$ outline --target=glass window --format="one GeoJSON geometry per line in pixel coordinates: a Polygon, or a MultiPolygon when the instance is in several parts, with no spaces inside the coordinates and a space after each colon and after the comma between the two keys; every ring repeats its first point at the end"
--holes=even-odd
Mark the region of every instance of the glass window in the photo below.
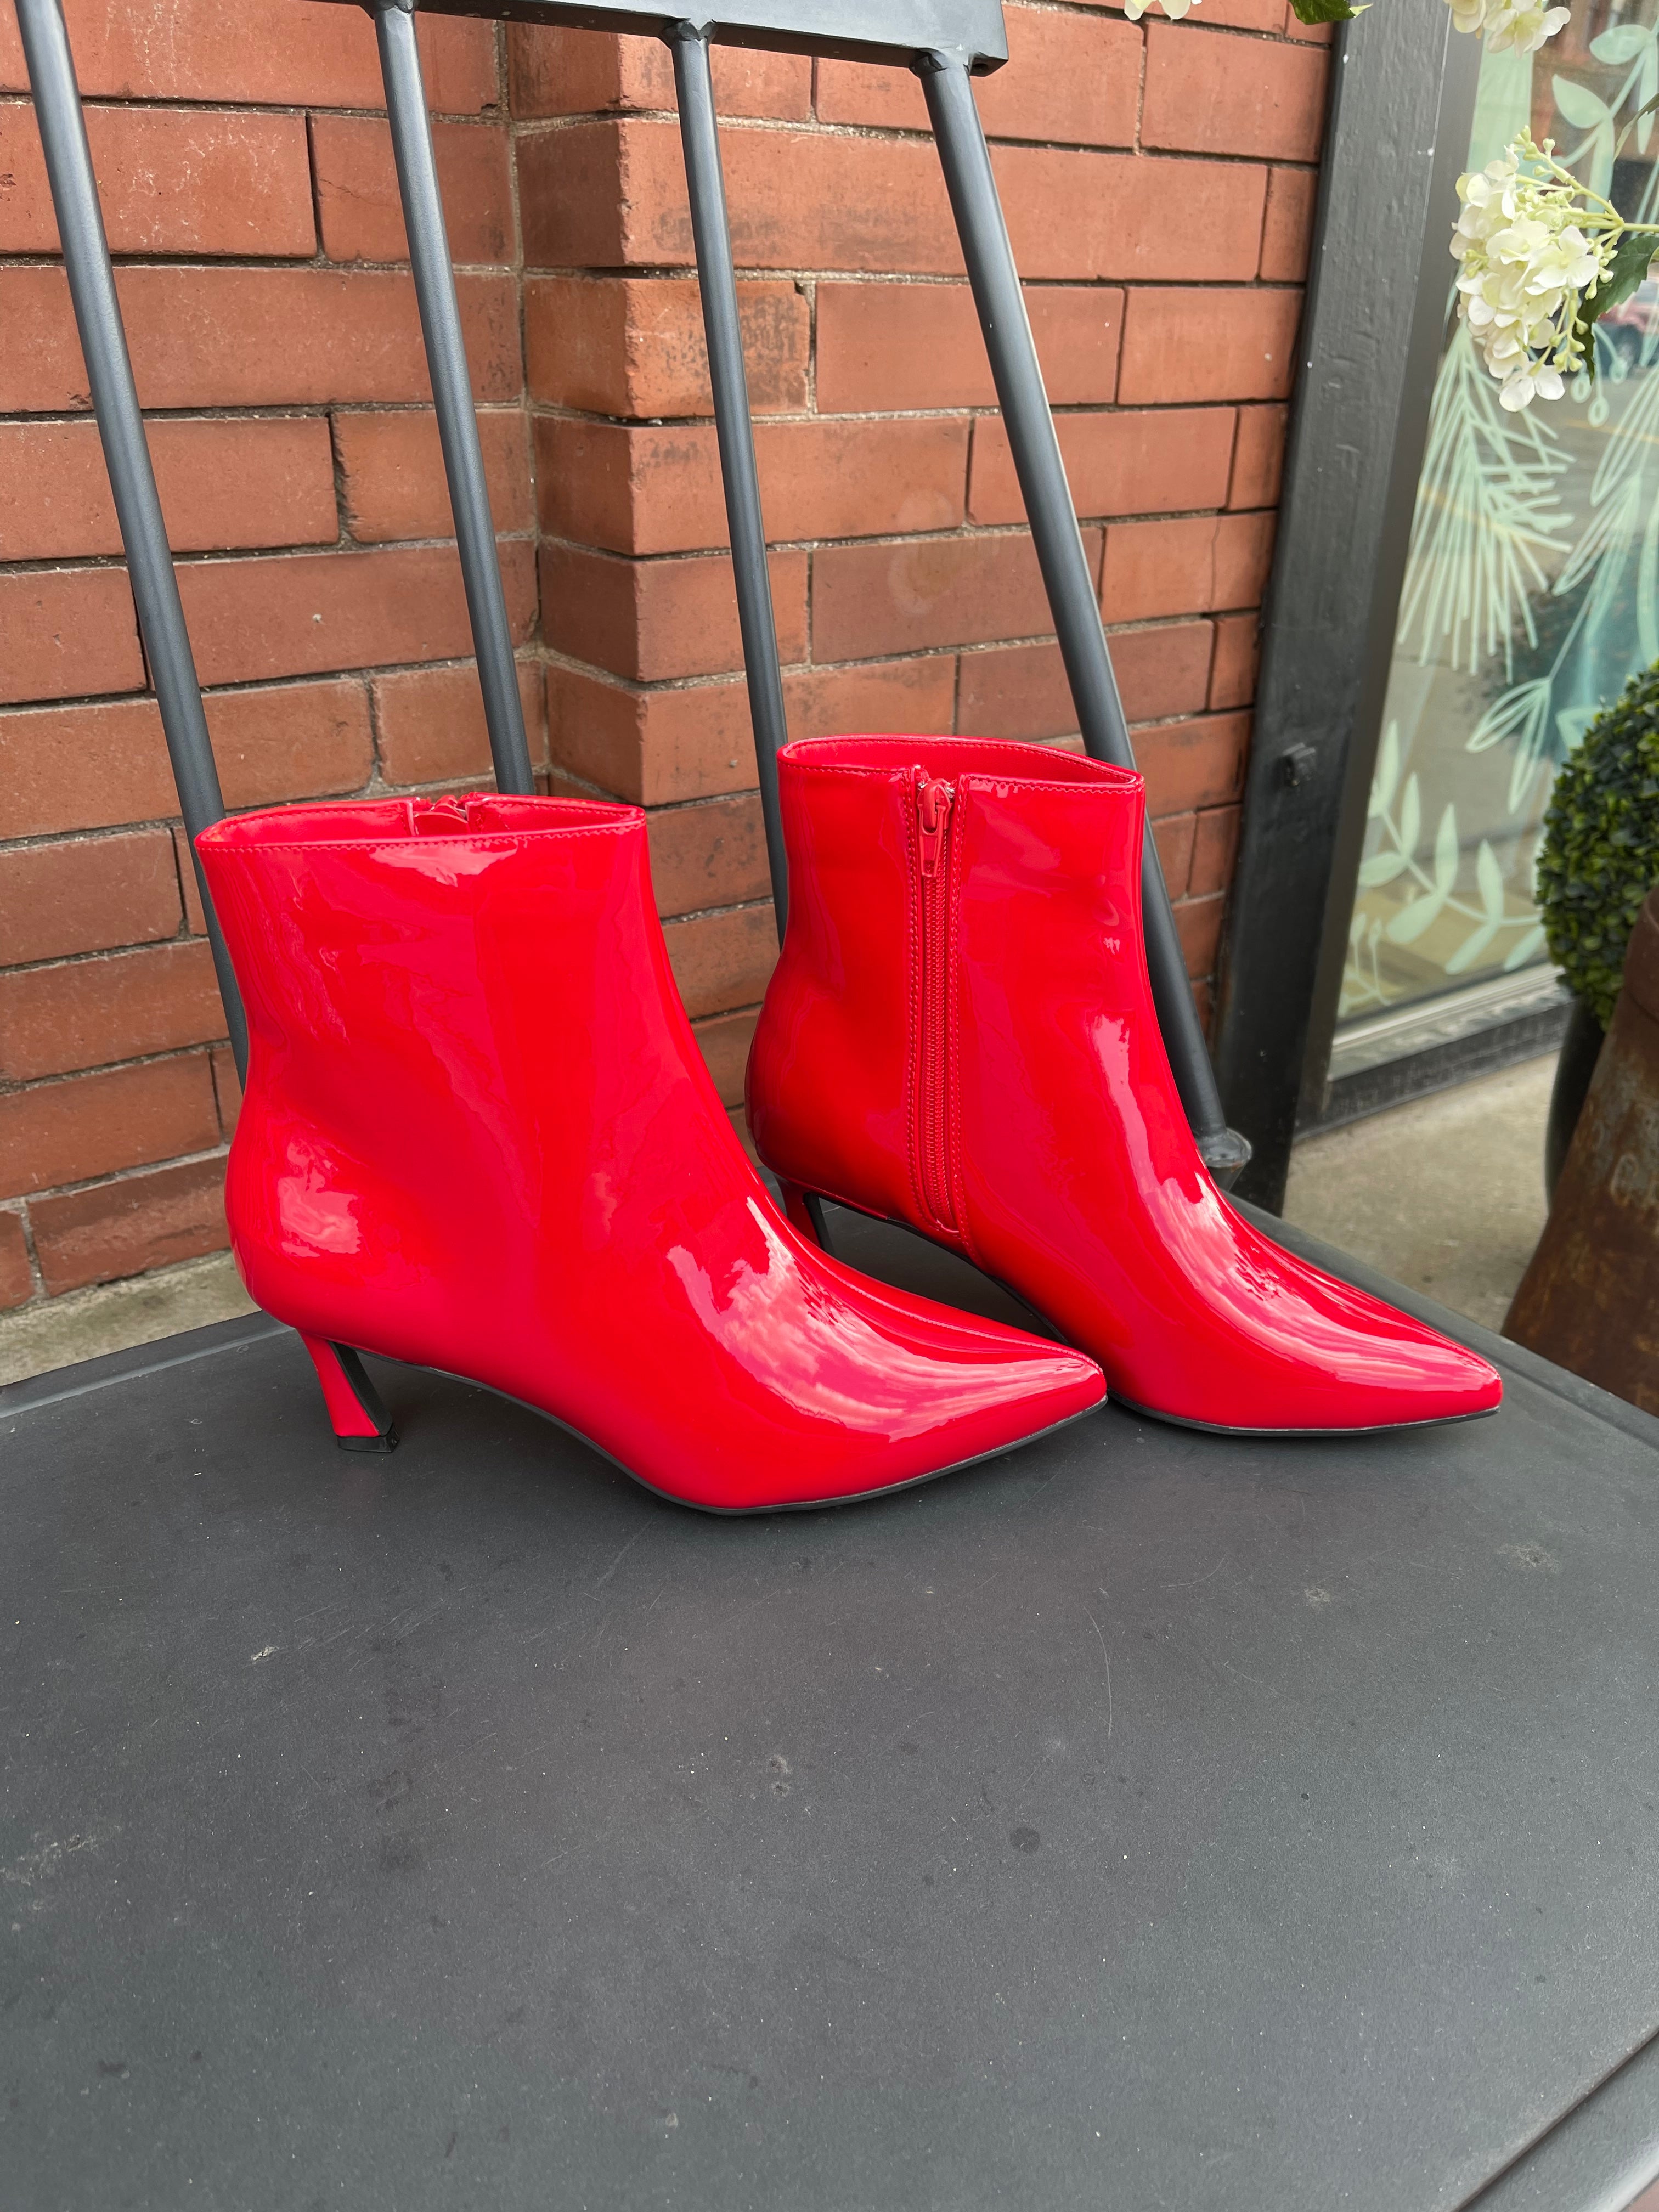
{"type": "MultiPolygon", "coordinates": [[[[1418,493],[1340,1005],[1348,1023],[1546,962],[1532,890],[1535,848],[1554,768],[1599,708],[1616,697],[1630,672],[1659,657],[1659,287],[1650,283],[1596,330],[1597,377],[1580,376],[1563,400],[1508,415],[1453,310],[1455,264],[1447,254],[1447,331],[1418,493]]],[[[1483,166],[1526,121],[1584,181],[1634,220],[1659,220],[1659,113],[1632,121],[1659,90],[1659,0],[1624,9],[1592,0],[1538,56],[1485,55],[1468,167],[1483,166]]]]}

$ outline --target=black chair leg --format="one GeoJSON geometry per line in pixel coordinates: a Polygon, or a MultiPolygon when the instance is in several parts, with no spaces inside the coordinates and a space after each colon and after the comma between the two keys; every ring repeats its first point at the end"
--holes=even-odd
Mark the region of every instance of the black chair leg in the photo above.
{"type": "Polygon", "coordinates": [[[223,817],[225,811],[125,338],[71,52],[58,0],[16,0],[19,23],[76,323],[143,636],[205,915],[215,969],[239,1074],[246,1073],[248,1033],[240,995],[193,845],[196,835],[223,817]]]}
{"type": "Polygon", "coordinates": [[[732,557],[741,634],[777,928],[781,940],[787,920],[787,885],[775,757],[787,733],[713,90],[707,27],[681,21],[665,33],[673,58],[689,194],[732,557]]]}
{"type": "MultiPolygon", "coordinates": [[[[1002,412],[1085,749],[1091,757],[1127,769],[1135,766],[1128,733],[967,67],[958,57],[934,52],[918,64],[1002,412]]],[[[1164,878],[1149,825],[1142,854],[1143,925],[1153,995],[1176,1081],[1201,1154],[1218,1179],[1229,1183],[1250,1157],[1248,1141],[1228,1127],[1193,997],[1164,878]]]]}
{"type": "Polygon", "coordinates": [[[375,21],[398,181],[497,787],[504,793],[529,794],[534,788],[518,682],[434,160],[413,15],[399,0],[376,0],[375,21]]]}

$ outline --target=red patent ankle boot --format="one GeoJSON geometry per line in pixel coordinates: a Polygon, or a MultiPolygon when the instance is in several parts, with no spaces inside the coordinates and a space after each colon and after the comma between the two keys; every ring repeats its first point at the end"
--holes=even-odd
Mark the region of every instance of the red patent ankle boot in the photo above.
{"type": "Polygon", "coordinates": [[[284,809],[228,818],[198,842],[249,1013],[252,1060],[226,1187],[234,1251],[250,1294],[305,1337],[341,1444],[373,1452],[396,1440],[356,1354],[362,1349],[471,1379],[551,1415],[659,1492],[719,1510],[830,1503],[898,1486],[1001,1450],[1079,1414],[1104,1397],[1099,1369],[1082,1354],[895,1293],[830,1261],[777,1215],[720,1106],[677,995],[651,894],[643,815],[618,805],[479,797],[284,809]]]}
{"type": "Polygon", "coordinates": [[[1485,1361],[1376,1299],[1285,1254],[1227,1205],[1200,1161],[1175,1088],[1151,998],[1139,916],[1144,787],[1139,775],[1026,744],[931,738],[851,738],[795,743],[779,754],[791,887],[788,930],[750,1054],[747,1097],[751,1134],[800,1219],[809,1194],[897,1220],[963,1254],[1101,1361],[1114,1395],[1163,1417],[1218,1430],[1311,1433],[1445,1420],[1493,1410],[1502,1398],[1499,1377],[1485,1361]]]}

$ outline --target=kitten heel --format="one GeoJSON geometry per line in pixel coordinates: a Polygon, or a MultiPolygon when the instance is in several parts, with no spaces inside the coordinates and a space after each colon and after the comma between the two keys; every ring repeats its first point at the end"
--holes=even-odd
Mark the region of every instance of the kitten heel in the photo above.
{"type": "Polygon", "coordinates": [[[398,1437],[387,1411],[355,1349],[324,1340],[303,1335],[301,1339],[314,1364],[338,1448],[355,1453],[388,1454],[397,1448],[398,1437]]]}
{"type": "Polygon", "coordinates": [[[780,1176],[779,1184],[787,1218],[800,1234],[809,1237],[827,1253],[832,1251],[825,1224],[822,1198],[780,1176]]]}

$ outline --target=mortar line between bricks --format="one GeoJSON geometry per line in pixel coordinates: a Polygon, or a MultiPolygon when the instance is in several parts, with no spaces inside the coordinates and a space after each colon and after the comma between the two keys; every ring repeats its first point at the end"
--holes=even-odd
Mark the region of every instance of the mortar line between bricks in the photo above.
{"type": "MultiPolygon", "coordinates": [[[[291,254],[227,253],[171,247],[112,250],[111,260],[117,275],[125,269],[228,271],[271,276],[298,272],[337,276],[404,276],[413,282],[408,258],[378,260],[361,257],[336,261],[319,246],[291,254]]],[[[31,249],[0,256],[0,270],[63,270],[62,254],[31,249]]],[[[453,273],[459,278],[512,278],[514,264],[500,261],[476,262],[455,261],[453,273]]]]}
{"type": "MultiPolygon", "coordinates": [[[[1112,289],[1154,292],[1184,290],[1237,292],[1271,289],[1305,289],[1306,278],[1262,278],[1258,266],[1243,274],[1158,276],[1121,271],[1024,277],[1024,289],[1112,289]]],[[[793,263],[739,264],[735,272],[738,284],[813,282],[823,285],[935,285],[966,289],[967,280],[959,270],[929,269],[895,271],[849,264],[813,267],[793,263]]],[[[525,264],[526,283],[554,278],[574,281],[690,281],[696,276],[693,264],[666,262],[525,264]]]]}
{"type": "MultiPolygon", "coordinates": [[[[755,410],[754,423],[757,433],[768,428],[824,425],[852,427],[878,422],[956,423],[1000,420],[1000,410],[993,401],[940,402],[907,409],[755,410]]],[[[1057,419],[1163,419],[1176,414],[1211,413],[1250,406],[1284,404],[1288,395],[1273,393],[1224,397],[1176,397],[1162,400],[1050,402],[1050,413],[1057,419]]],[[[699,414],[622,416],[532,398],[529,409],[531,422],[569,422],[582,427],[617,429],[629,433],[649,429],[715,431],[713,416],[699,414]]]]}
{"type": "MultiPolygon", "coordinates": [[[[148,406],[142,410],[146,424],[177,422],[252,422],[326,419],[334,402],[252,402],[243,407],[233,404],[148,406]]],[[[0,411],[0,428],[51,428],[82,426],[95,434],[95,418],[89,408],[0,411]]],[[[384,402],[384,412],[421,412],[420,403],[384,402]]]]}
{"type": "MultiPolygon", "coordinates": [[[[1029,537],[1029,525],[964,522],[932,532],[880,533],[836,538],[767,538],[768,551],[782,554],[824,552],[871,547],[891,549],[901,545],[939,545],[1029,537]]],[[[1078,526],[1085,531],[1198,521],[1218,523],[1259,514],[1276,514],[1277,508],[1201,508],[1103,514],[1088,510],[1077,514],[1078,526]]],[[[594,544],[590,540],[543,537],[540,544],[629,563],[659,565],[729,556],[729,547],[719,544],[637,552],[594,544]]]]}
{"type": "Polygon", "coordinates": [[[226,1038],[162,1048],[135,1054],[121,1060],[100,1064],[97,1069],[72,1069],[35,1078],[0,1079],[0,1098],[8,1099],[28,1096],[58,1086],[78,1082],[87,1076],[122,1071],[127,1068],[161,1065],[197,1055],[207,1055],[228,1042],[226,1038]]]}
{"type": "MultiPolygon", "coordinates": [[[[323,686],[343,684],[372,684],[383,678],[475,667],[474,656],[450,653],[428,659],[355,665],[349,667],[241,678],[225,678],[201,685],[204,700],[254,696],[299,686],[323,686]]],[[[58,711],[81,712],[97,708],[155,704],[154,692],[142,689],[0,703],[0,726],[9,717],[58,711]]],[[[541,648],[530,641],[515,647],[515,658],[533,665],[541,648]]]]}
{"type": "MultiPolygon", "coordinates": [[[[322,562],[343,556],[382,556],[409,551],[453,550],[453,538],[420,537],[416,538],[367,540],[347,538],[294,542],[271,546],[172,548],[173,565],[178,569],[241,565],[252,562],[281,562],[306,557],[322,562]]],[[[8,578],[126,570],[124,554],[24,557],[3,562],[3,575],[8,578]]],[[[538,543],[534,526],[497,532],[498,544],[538,543]]]]}
{"type": "MultiPolygon", "coordinates": [[[[551,647],[547,665],[601,681],[629,696],[641,699],[696,690],[740,687],[744,680],[741,666],[687,677],[651,680],[628,677],[551,647]]],[[[829,662],[784,662],[782,668],[784,677],[815,677],[884,667],[898,668],[942,658],[966,648],[956,644],[923,647],[912,653],[878,653],[862,659],[841,659],[829,662]]],[[[1054,643],[1053,631],[994,642],[1012,647],[1054,643]]]]}
{"type": "MultiPolygon", "coordinates": [[[[902,145],[933,146],[933,134],[924,126],[827,120],[820,117],[775,117],[726,114],[719,118],[721,133],[735,131],[761,134],[902,145]]],[[[636,123],[678,127],[678,112],[672,109],[631,107],[611,112],[592,112],[568,117],[527,118],[519,128],[526,138],[549,138],[598,123],[618,127],[636,123]]],[[[1127,156],[1136,150],[1132,141],[1043,138],[988,133],[987,143],[994,149],[1045,150],[1127,156]]],[[[1189,159],[1228,158],[1261,161],[1277,157],[1262,155],[1212,156],[1206,150],[1170,149],[1189,159]]]]}
{"type": "MultiPolygon", "coordinates": [[[[992,150],[1063,152],[1129,159],[1142,156],[1190,161],[1317,166],[1316,160],[1291,151],[1249,152],[1182,145],[1148,145],[1141,139],[1111,140],[1028,136],[985,131],[986,140],[992,150]]],[[[722,134],[733,132],[933,148],[933,133],[926,126],[826,120],[819,117],[788,118],[727,114],[718,118],[722,134]]],[[[619,131],[635,123],[679,129],[677,110],[634,106],[609,112],[592,111],[571,116],[523,118],[515,127],[521,139],[547,139],[599,125],[619,131]]],[[[1209,28],[1260,45],[1276,43],[1270,36],[1217,25],[1209,28]]],[[[1299,42],[1279,41],[1292,51],[1300,50],[1299,42]]]]}
{"type": "Polygon", "coordinates": [[[351,520],[350,485],[337,417],[331,409],[327,416],[331,487],[334,500],[337,543],[346,540],[349,531],[351,520]]]}
{"type": "MultiPolygon", "coordinates": [[[[253,423],[326,420],[331,414],[356,417],[380,415],[435,417],[430,400],[406,399],[347,401],[265,401],[145,406],[141,412],[147,426],[176,423],[253,423]]],[[[57,408],[36,410],[0,410],[0,429],[59,428],[81,425],[95,433],[95,419],[89,409],[57,408]]],[[[477,403],[479,417],[511,416],[525,411],[521,398],[477,403]]]]}
{"type": "Polygon", "coordinates": [[[771,911],[773,902],[769,894],[762,897],[729,902],[724,904],[687,910],[661,918],[665,927],[714,918],[726,915],[748,912],[757,914],[771,911]]]}
{"type": "MultiPolygon", "coordinates": [[[[867,546],[929,545],[1030,537],[1029,526],[1025,521],[985,523],[965,520],[935,531],[896,530],[832,537],[767,538],[768,550],[781,553],[839,550],[867,546]]],[[[654,551],[631,551],[544,532],[538,542],[541,546],[560,548],[633,564],[665,564],[729,556],[729,544],[720,544],[670,548],[654,551]]],[[[1086,530],[1133,524],[1222,520],[1249,514],[1278,512],[1274,509],[1202,507],[1104,514],[1085,510],[1076,515],[1079,526],[1086,530]]],[[[381,550],[352,547],[352,550],[381,550]]],[[[264,557],[252,553],[247,559],[264,557]]]]}
{"type": "MultiPolygon", "coordinates": [[[[1232,293],[1268,289],[1305,290],[1305,279],[1264,278],[1255,270],[1243,276],[1217,277],[1085,274],[1021,277],[1023,290],[1183,291],[1232,293]]],[[[738,283],[812,283],[830,286],[945,288],[967,293],[969,282],[963,273],[934,270],[902,270],[766,264],[738,268],[738,283]]],[[[693,264],[641,262],[633,264],[526,264],[526,281],[532,283],[553,279],[593,283],[691,282],[696,276],[693,264]]]]}
{"type": "MultiPolygon", "coordinates": [[[[101,843],[112,837],[133,836],[157,836],[182,827],[180,817],[145,817],[113,823],[98,823],[64,830],[35,832],[0,838],[0,860],[20,852],[55,849],[73,843],[101,843]]],[[[135,945],[142,942],[161,943],[174,941],[167,938],[147,940],[131,940],[135,945]]],[[[0,974],[15,963],[0,963],[0,974]]]]}
{"type": "Polygon", "coordinates": [[[15,1210],[20,1214],[26,1255],[31,1274],[32,1297],[24,1304],[31,1304],[42,1301],[49,1297],[35,1243],[33,1223],[29,1216],[25,1197],[15,1210]]]}
{"type": "Polygon", "coordinates": [[[307,165],[313,232],[313,245],[319,253],[322,251],[325,234],[324,207],[314,118],[307,112],[304,123],[307,165]]]}
{"type": "MultiPolygon", "coordinates": [[[[239,118],[243,116],[357,120],[386,123],[385,107],[336,106],[319,102],[253,101],[228,95],[222,99],[183,94],[93,92],[82,91],[82,104],[86,110],[213,115],[239,118]]],[[[430,110],[434,124],[471,125],[484,130],[505,131],[510,119],[505,110],[450,112],[430,110]]],[[[0,106],[33,110],[31,94],[21,88],[0,91],[0,106]]]]}
{"type": "MultiPolygon", "coordinates": [[[[101,960],[122,960],[206,947],[208,941],[204,936],[177,933],[171,937],[143,941],[127,946],[108,946],[80,952],[52,955],[41,960],[7,963],[0,972],[0,977],[39,975],[55,969],[69,969],[101,960]]],[[[15,1077],[5,1079],[25,1082],[33,1079],[15,1077]]]]}
{"type": "Polygon", "coordinates": [[[228,1143],[222,1139],[215,1146],[193,1152],[162,1155],[156,1159],[134,1164],[127,1167],[30,1192],[14,1194],[29,1207],[44,1200],[77,1195],[92,1189],[115,1188],[143,1176],[182,1167],[197,1166],[228,1157],[228,1143]]]}
{"type": "MultiPolygon", "coordinates": [[[[902,668],[957,654],[975,656],[1054,645],[1055,633],[1048,631],[1013,636],[931,644],[904,654],[888,652],[822,662],[785,662],[782,670],[784,676],[821,676],[881,668],[902,668]]],[[[640,679],[580,659],[556,647],[547,648],[546,665],[600,681],[630,698],[643,699],[702,690],[732,689],[743,684],[742,667],[663,679],[640,679]]],[[[1202,623],[1212,623],[1255,612],[1254,607],[1194,610],[1174,615],[1140,617],[1106,626],[1110,637],[1136,636],[1202,623]]],[[[1189,720],[1191,715],[1139,719],[1132,726],[1148,726],[1156,720],[1189,720]]]]}
{"type": "MultiPolygon", "coordinates": [[[[214,273],[275,279],[293,274],[350,279],[397,278],[405,281],[413,297],[411,272],[408,262],[331,261],[320,255],[253,258],[203,253],[191,254],[170,248],[152,253],[128,252],[112,254],[112,266],[118,276],[125,270],[155,271],[165,274],[214,273]]],[[[474,264],[456,264],[455,273],[459,280],[499,280],[503,284],[518,284],[521,272],[510,264],[496,262],[474,264]]],[[[0,274],[13,271],[62,272],[62,257],[31,253],[0,256],[0,274]]],[[[485,401],[480,404],[507,404],[508,401],[485,401]]],[[[430,398],[410,403],[431,404],[430,398]]]]}

